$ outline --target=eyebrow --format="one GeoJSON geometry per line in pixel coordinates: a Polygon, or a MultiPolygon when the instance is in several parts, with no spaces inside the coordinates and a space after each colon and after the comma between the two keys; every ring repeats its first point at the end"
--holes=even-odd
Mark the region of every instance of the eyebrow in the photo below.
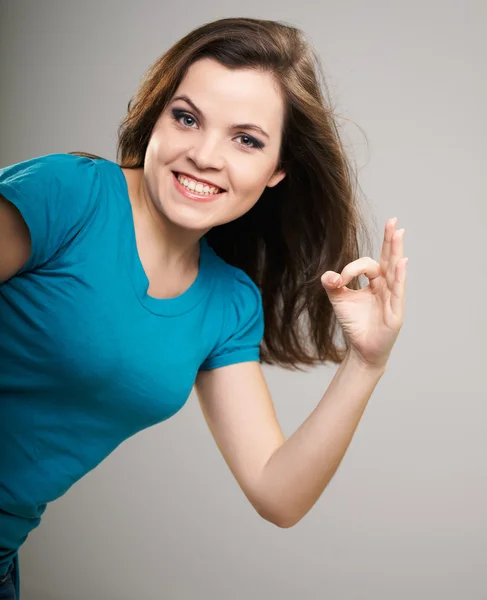
{"type": "MultiPolygon", "coordinates": [[[[268,138],[270,137],[266,131],[259,126],[255,124],[249,123],[242,123],[240,124],[235,124],[230,127],[233,129],[249,129],[254,130],[259,132],[268,138]]],[[[174,102],[178,100],[182,100],[188,103],[192,107],[195,112],[199,114],[202,119],[204,119],[204,116],[202,112],[187,95],[181,95],[174,98],[171,102],[174,102]]]]}

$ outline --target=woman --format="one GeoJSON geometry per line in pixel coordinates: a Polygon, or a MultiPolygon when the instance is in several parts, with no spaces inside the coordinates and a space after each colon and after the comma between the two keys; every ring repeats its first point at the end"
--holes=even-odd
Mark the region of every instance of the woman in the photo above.
{"type": "Polygon", "coordinates": [[[184,404],[194,386],[207,423],[231,471],[259,515],[280,527],[292,527],[310,510],[337,469],[373,391],[383,372],[403,322],[407,260],[403,256],[403,234],[394,218],[386,223],[380,263],[358,254],[358,234],[365,231],[356,202],[351,169],[343,150],[333,114],[318,84],[318,61],[299,30],[279,22],[232,17],[203,25],[176,43],[150,68],[131,102],[119,132],[118,164],[87,153],[50,154],[0,169],[0,295],[0,443],[0,598],[18,598],[18,549],[39,522],[48,503],[61,496],[128,437],[175,414],[184,404]],[[295,369],[328,361],[341,364],[332,382],[315,411],[287,441],[278,425],[260,362],[295,369]],[[339,325],[345,339],[342,348],[333,340],[339,325]],[[361,290],[356,278],[363,273],[370,283],[361,290]]]}

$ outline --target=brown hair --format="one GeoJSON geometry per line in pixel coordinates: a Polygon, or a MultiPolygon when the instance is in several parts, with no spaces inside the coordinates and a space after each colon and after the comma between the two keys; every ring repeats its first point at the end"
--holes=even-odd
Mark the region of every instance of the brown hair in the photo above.
{"type": "MultiPolygon", "coordinates": [[[[205,24],[186,35],[171,47],[149,68],[128,105],[128,112],[118,128],[117,160],[123,168],[141,168],[152,130],[158,118],[171,99],[191,64],[202,57],[211,58],[231,69],[248,68],[271,73],[279,85],[285,104],[285,117],[282,141],[277,169],[286,171],[286,177],[274,187],[266,188],[256,204],[237,220],[213,227],[206,235],[209,244],[223,260],[244,270],[261,290],[266,331],[261,346],[261,362],[301,370],[300,365],[313,365],[326,362],[341,363],[349,347],[349,341],[342,334],[343,346],[339,346],[335,338],[336,333],[342,333],[331,304],[321,282],[321,275],[328,270],[339,272],[349,263],[359,258],[359,236],[363,235],[366,255],[370,255],[371,242],[358,206],[356,191],[357,181],[339,134],[337,120],[316,54],[299,29],[282,22],[248,18],[225,18],[205,24]]],[[[357,290],[361,287],[356,277],[347,287],[357,290]]],[[[96,157],[87,153],[71,152],[78,155],[96,157]]]]}

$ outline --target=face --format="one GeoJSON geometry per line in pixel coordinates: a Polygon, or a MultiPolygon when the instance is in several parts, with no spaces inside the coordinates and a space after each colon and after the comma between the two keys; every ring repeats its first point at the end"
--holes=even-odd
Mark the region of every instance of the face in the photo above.
{"type": "Polygon", "coordinates": [[[276,172],[284,117],[284,104],[271,74],[247,70],[231,70],[206,57],[192,64],[170,102],[160,116],[153,130],[146,153],[143,178],[147,193],[162,219],[176,228],[203,234],[214,226],[235,220],[253,207],[265,189],[277,185],[285,176],[284,172],[276,172]],[[204,179],[225,191],[202,202],[186,196],[178,185],[174,173],[184,173],[196,179],[204,179]],[[250,128],[249,124],[259,127],[264,131],[250,128]],[[234,128],[235,123],[245,125],[234,128]],[[188,100],[177,98],[184,95],[188,100]]]}

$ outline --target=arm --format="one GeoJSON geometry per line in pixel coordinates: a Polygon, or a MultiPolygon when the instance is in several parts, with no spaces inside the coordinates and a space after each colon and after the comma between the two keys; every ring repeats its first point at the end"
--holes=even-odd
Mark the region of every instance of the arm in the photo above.
{"type": "Polygon", "coordinates": [[[327,390],[316,408],[290,438],[273,453],[262,471],[260,479],[260,493],[267,503],[271,511],[281,515],[282,526],[289,527],[297,523],[312,507],[319,498],[336,471],[349,445],[373,391],[386,370],[367,366],[349,353],[339,367],[327,390]]]}
{"type": "Polygon", "coordinates": [[[17,208],[4,197],[0,194],[0,284],[12,277],[26,264],[30,254],[30,235],[26,223],[17,208]]]}
{"type": "Polygon", "coordinates": [[[244,493],[262,517],[280,527],[289,527],[297,523],[313,506],[334,474],[349,444],[370,397],[385,369],[367,367],[350,353],[339,367],[328,389],[318,405],[304,423],[286,440],[279,426],[259,362],[247,362],[199,373],[195,387],[206,421],[224,458],[244,493]]]}

